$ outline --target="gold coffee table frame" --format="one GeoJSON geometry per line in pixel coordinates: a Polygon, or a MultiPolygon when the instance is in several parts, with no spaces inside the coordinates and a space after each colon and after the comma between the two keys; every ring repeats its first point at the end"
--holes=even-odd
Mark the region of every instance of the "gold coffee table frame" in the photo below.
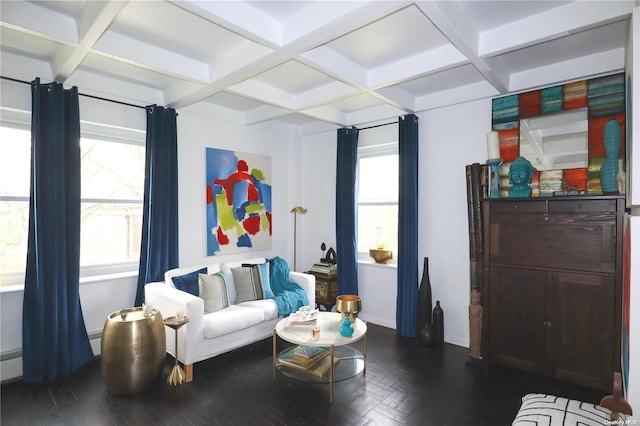
{"type": "Polygon", "coordinates": [[[336,380],[335,369],[341,369],[342,364],[342,373],[337,380],[346,380],[366,371],[367,341],[367,326],[365,322],[357,318],[353,324],[354,332],[351,337],[345,337],[339,334],[338,330],[342,321],[341,314],[336,312],[319,312],[317,325],[320,329],[320,336],[316,341],[312,340],[312,331],[313,326],[305,325],[288,326],[288,318],[284,318],[277,323],[273,331],[273,380],[276,381],[276,371],[279,367],[282,373],[295,379],[318,383],[327,383],[326,379],[320,378],[304,371],[298,371],[279,363],[276,344],[278,336],[287,342],[297,345],[324,347],[329,349],[329,355],[331,359],[330,368],[328,372],[328,381],[330,388],[329,402],[333,403],[333,385],[336,380]],[[363,341],[363,353],[349,346],[362,339],[363,341]],[[345,355],[340,356],[341,363],[336,366],[334,364],[337,349],[345,355]],[[345,371],[344,364],[348,365],[345,371]]]}
{"type": "Polygon", "coordinates": [[[178,329],[189,322],[189,316],[184,316],[183,320],[178,320],[178,318],[174,316],[164,319],[164,324],[169,327],[175,330],[175,364],[167,379],[168,385],[173,386],[177,386],[182,384],[186,382],[186,378],[185,374],[183,370],[180,366],[178,362],[178,329]]]}

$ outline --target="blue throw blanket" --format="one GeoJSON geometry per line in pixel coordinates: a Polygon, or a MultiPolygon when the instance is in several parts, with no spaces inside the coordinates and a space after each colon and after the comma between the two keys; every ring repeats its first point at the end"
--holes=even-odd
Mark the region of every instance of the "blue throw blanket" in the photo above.
{"type": "Polygon", "coordinates": [[[278,316],[286,316],[297,311],[300,307],[308,305],[309,301],[305,291],[297,284],[290,279],[290,270],[286,261],[278,256],[268,260],[270,263],[270,283],[278,309],[278,316]]]}

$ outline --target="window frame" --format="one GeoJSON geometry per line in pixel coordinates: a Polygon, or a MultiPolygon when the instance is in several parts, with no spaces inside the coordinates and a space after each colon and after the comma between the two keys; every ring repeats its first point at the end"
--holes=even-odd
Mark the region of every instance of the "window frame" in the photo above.
{"type": "MultiPolygon", "coordinates": [[[[113,143],[118,143],[146,147],[146,131],[132,128],[126,128],[91,122],[81,120],[81,139],[89,139],[113,143]]],[[[80,280],[91,280],[109,275],[138,275],[139,261],[114,262],[102,264],[80,265],[80,280]]],[[[2,118],[0,122],[0,126],[13,128],[27,131],[30,135],[31,129],[31,112],[6,109],[2,108],[2,118]]],[[[9,291],[24,288],[24,284],[26,268],[26,252],[25,254],[25,271],[15,272],[0,272],[0,291],[9,291]]],[[[137,204],[144,206],[144,196],[139,200],[135,199],[103,198],[81,198],[81,204],[88,203],[121,204],[137,204]]],[[[0,201],[9,201],[29,203],[30,197],[28,193],[26,196],[17,195],[5,196],[0,196],[0,201]]]]}
{"type": "MultiPolygon", "coordinates": [[[[357,155],[356,178],[356,215],[359,219],[359,210],[360,206],[394,206],[398,209],[398,201],[367,201],[361,202],[359,199],[360,181],[360,159],[367,158],[378,157],[392,155],[399,155],[398,140],[390,142],[358,147],[357,155]]],[[[360,250],[359,238],[357,235],[357,258],[359,262],[373,263],[368,250],[364,251],[360,250]]],[[[394,257],[384,265],[397,265],[397,240],[396,246],[390,248],[394,253],[394,257]]],[[[356,223],[356,231],[358,227],[356,223]]]]}

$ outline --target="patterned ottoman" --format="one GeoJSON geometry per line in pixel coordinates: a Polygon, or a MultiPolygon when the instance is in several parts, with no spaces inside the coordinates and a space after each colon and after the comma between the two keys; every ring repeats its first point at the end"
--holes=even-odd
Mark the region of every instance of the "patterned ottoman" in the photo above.
{"type": "Polygon", "coordinates": [[[532,426],[536,425],[553,426],[597,426],[621,424],[625,424],[627,418],[624,414],[620,414],[618,420],[611,421],[611,411],[601,406],[551,395],[543,394],[527,394],[522,399],[522,404],[517,414],[512,426],[532,426]]]}

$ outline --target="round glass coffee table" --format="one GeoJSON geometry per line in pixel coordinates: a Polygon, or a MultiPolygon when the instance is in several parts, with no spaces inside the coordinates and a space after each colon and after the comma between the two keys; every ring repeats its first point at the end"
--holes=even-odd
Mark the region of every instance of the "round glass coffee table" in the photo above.
{"type": "Polygon", "coordinates": [[[287,376],[298,380],[316,383],[330,383],[330,402],[333,402],[333,382],[346,380],[366,371],[366,361],[367,345],[366,341],[367,327],[365,322],[357,318],[353,325],[354,331],[351,337],[344,337],[338,331],[342,322],[341,313],[323,311],[318,313],[317,324],[291,325],[289,317],[279,321],[273,331],[273,380],[276,380],[276,369],[287,376]],[[276,349],[277,337],[293,344],[278,354],[276,349]],[[363,349],[362,353],[351,345],[363,339],[363,349]],[[319,335],[314,339],[313,332],[314,325],[320,329],[319,335]],[[305,361],[306,356],[312,357],[305,361]]]}

